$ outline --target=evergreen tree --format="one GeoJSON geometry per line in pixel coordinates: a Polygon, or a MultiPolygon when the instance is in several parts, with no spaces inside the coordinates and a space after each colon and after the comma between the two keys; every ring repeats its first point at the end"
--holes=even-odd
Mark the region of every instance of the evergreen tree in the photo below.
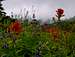
{"type": "Polygon", "coordinates": [[[6,13],[3,11],[5,9],[2,7],[2,3],[1,2],[5,0],[0,0],[0,16],[5,16],[6,13]]]}

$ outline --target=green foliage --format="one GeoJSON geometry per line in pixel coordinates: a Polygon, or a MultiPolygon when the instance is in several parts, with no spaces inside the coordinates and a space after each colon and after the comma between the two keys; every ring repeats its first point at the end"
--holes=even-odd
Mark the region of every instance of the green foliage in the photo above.
{"type": "MultiPolygon", "coordinates": [[[[7,33],[5,33],[5,29],[1,28],[0,29],[0,37],[2,36],[2,38],[0,38],[0,52],[0,57],[33,57],[37,56],[34,54],[38,53],[36,52],[38,48],[39,49],[41,56],[42,57],[75,57],[75,43],[74,45],[75,39],[74,40],[75,37],[75,32],[71,32],[69,36],[68,34],[68,37],[65,37],[64,32],[62,31],[66,30],[64,31],[70,30],[70,29],[74,24],[74,22],[68,22],[64,21],[59,24],[57,22],[56,26],[61,27],[59,29],[63,30],[59,33],[61,33],[60,38],[61,39],[57,42],[53,41],[52,39],[52,35],[50,33],[46,32],[42,32],[40,24],[36,24],[32,23],[34,24],[29,24],[28,21],[24,21],[22,24],[24,29],[25,29],[25,31],[19,34],[21,35],[18,36],[21,36],[16,38],[18,39],[14,41],[16,41],[15,46],[14,48],[14,43],[11,37],[6,37],[7,35],[7,33]],[[1,47],[5,44],[4,43],[8,44],[8,48],[3,48],[1,47]]],[[[5,18],[3,22],[4,26],[9,26],[10,22],[11,24],[11,19],[8,20],[6,19],[5,18]]],[[[73,29],[74,31],[74,28],[73,29]]]]}

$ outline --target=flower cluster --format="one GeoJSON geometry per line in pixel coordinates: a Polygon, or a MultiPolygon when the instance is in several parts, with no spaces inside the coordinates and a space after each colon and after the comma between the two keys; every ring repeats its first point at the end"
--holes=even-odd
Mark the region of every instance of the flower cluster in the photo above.
{"type": "Polygon", "coordinates": [[[64,10],[60,8],[56,10],[57,15],[55,16],[59,19],[57,20],[60,21],[60,18],[64,16],[64,10]]]}
{"type": "Polygon", "coordinates": [[[13,32],[19,33],[22,32],[22,28],[21,24],[17,19],[16,21],[11,23],[8,28],[8,31],[13,32]]]}
{"type": "Polygon", "coordinates": [[[56,10],[56,11],[58,15],[62,15],[64,12],[64,10],[60,8],[56,10]]]}
{"type": "Polygon", "coordinates": [[[51,28],[48,29],[49,34],[50,32],[54,40],[58,40],[60,35],[59,31],[60,33],[60,30],[56,27],[53,27],[51,28]]]}

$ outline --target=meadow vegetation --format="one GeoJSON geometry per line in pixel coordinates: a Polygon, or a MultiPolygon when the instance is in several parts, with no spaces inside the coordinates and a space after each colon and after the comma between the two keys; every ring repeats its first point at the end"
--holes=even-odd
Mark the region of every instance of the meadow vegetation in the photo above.
{"type": "Polygon", "coordinates": [[[19,21],[18,19],[14,19],[9,16],[4,15],[6,14],[2,14],[3,12],[1,10],[3,10],[3,9],[0,4],[0,52],[0,57],[75,57],[75,17],[71,18],[67,20],[66,19],[63,21],[60,20],[61,17],[64,16],[63,12],[65,12],[61,9],[58,9],[56,17],[57,15],[58,19],[58,22],[56,22],[49,24],[42,24],[41,26],[41,22],[38,20],[34,19],[31,21],[30,21],[27,19],[26,19],[23,21],[17,22],[19,21]]]}

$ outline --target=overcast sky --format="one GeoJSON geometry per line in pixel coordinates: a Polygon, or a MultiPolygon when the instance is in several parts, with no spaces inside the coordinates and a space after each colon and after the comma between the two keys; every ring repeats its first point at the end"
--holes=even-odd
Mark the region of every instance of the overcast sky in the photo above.
{"type": "MultiPolygon", "coordinates": [[[[70,17],[75,16],[75,0],[7,0],[3,2],[3,7],[4,5],[5,10],[9,16],[11,12],[18,13],[20,13],[21,8],[24,12],[24,10],[22,9],[27,8],[25,9],[29,11],[29,15],[31,15],[33,11],[32,10],[32,5],[34,5],[34,7],[35,13],[37,17],[46,18],[47,18],[51,17],[55,15],[55,10],[58,8],[63,8],[65,11],[64,15],[65,13],[65,17],[70,17]]],[[[22,14],[22,13],[21,12],[21,14],[22,14]]]]}

